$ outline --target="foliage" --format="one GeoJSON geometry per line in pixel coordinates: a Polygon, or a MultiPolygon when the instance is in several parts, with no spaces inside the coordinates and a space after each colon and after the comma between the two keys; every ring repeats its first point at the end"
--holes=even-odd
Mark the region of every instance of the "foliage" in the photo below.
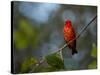
{"type": "Polygon", "coordinates": [[[91,56],[96,57],[97,57],[97,49],[95,44],[93,42],[92,47],[91,56]]]}
{"type": "Polygon", "coordinates": [[[27,48],[29,45],[32,45],[33,48],[35,48],[39,42],[39,39],[38,30],[35,26],[34,29],[31,24],[25,19],[20,19],[18,25],[18,29],[13,32],[13,36],[16,48],[19,49],[27,48]]]}
{"type": "Polygon", "coordinates": [[[21,29],[22,33],[23,31],[26,36],[27,34],[27,37],[31,37],[34,33],[34,31],[30,23],[28,23],[30,22],[25,19],[21,19],[20,21],[19,19],[19,25],[18,23],[19,26],[18,27],[20,31],[21,29]]]}
{"type": "Polygon", "coordinates": [[[54,54],[47,55],[45,58],[46,62],[52,67],[60,70],[60,69],[64,69],[64,64],[61,58],[58,54],[54,53],[54,54]]]}
{"type": "Polygon", "coordinates": [[[26,35],[24,35],[19,31],[14,31],[13,34],[15,44],[16,48],[20,49],[19,48],[21,49],[27,47],[29,42],[28,43],[28,39],[24,36],[26,35]]]}
{"type": "Polygon", "coordinates": [[[50,72],[60,70],[56,68],[51,66],[46,66],[46,67],[41,65],[36,68],[35,69],[33,72],[50,72]]]}
{"type": "MultiPolygon", "coordinates": [[[[97,56],[97,49],[95,44],[93,42],[92,47],[91,56],[94,58],[98,57],[97,56]]],[[[88,66],[89,69],[96,69],[97,67],[97,60],[95,58],[88,66]]]]}
{"type": "Polygon", "coordinates": [[[27,57],[29,58],[25,58],[21,66],[21,68],[20,72],[23,73],[28,72],[31,68],[32,65],[36,65],[37,61],[34,57],[27,57]]]}
{"type": "Polygon", "coordinates": [[[97,61],[95,60],[89,64],[88,67],[90,69],[96,69],[97,67],[97,61]]]}

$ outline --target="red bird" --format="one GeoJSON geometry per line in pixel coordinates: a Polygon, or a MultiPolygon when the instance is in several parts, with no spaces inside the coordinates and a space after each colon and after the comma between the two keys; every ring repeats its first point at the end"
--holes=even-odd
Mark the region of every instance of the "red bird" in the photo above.
{"type": "Polygon", "coordinates": [[[75,39],[76,35],[73,27],[72,26],[71,21],[70,20],[66,20],[65,23],[63,31],[64,33],[64,39],[66,43],[67,43],[72,40],[74,41],[70,42],[68,45],[68,47],[72,50],[72,54],[73,56],[76,52],[77,54],[76,45],[76,40],[74,40],[72,39],[75,39]]]}

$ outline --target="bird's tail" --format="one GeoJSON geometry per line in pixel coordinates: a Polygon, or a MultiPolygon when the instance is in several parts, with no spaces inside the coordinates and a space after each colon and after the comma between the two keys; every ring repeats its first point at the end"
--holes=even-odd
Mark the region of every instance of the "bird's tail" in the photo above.
{"type": "Polygon", "coordinates": [[[72,51],[72,55],[76,54],[77,53],[78,53],[76,49],[73,49],[72,51]]]}

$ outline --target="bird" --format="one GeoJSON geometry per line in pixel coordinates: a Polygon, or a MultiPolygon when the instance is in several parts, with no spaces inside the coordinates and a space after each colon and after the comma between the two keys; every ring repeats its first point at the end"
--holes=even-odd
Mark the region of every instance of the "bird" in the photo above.
{"type": "Polygon", "coordinates": [[[69,50],[70,48],[73,56],[75,54],[79,52],[76,50],[76,40],[75,37],[76,39],[76,34],[71,22],[71,20],[66,20],[64,24],[63,32],[64,34],[64,38],[65,42],[68,44],[69,50]],[[75,40],[73,40],[74,38],[75,40]],[[71,42],[71,40],[72,40],[72,41],[71,42]],[[71,43],[68,43],[69,42],[71,43]]]}

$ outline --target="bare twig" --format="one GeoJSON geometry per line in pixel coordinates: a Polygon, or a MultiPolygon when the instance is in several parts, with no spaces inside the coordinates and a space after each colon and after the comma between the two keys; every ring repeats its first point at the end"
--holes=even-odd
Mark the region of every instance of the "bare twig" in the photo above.
{"type": "Polygon", "coordinates": [[[40,66],[44,61],[44,59],[43,59],[39,61],[30,72],[31,73],[39,67],[37,66],[40,66]]]}
{"type": "MultiPolygon", "coordinates": [[[[84,28],[82,28],[82,30],[80,32],[74,39],[65,44],[60,48],[54,52],[52,53],[57,53],[60,52],[62,50],[66,47],[73,41],[79,38],[82,34],[87,28],[97,18],[97,15],[86,26],[84,26],[84,28]]],[[[43,59],[39,61],[39,63],[36,64],[36,67],[40,66],[45,60],[44,58],[43,59]]],[[[44,56],[45,57],[45,56],[44,56]]]]}

